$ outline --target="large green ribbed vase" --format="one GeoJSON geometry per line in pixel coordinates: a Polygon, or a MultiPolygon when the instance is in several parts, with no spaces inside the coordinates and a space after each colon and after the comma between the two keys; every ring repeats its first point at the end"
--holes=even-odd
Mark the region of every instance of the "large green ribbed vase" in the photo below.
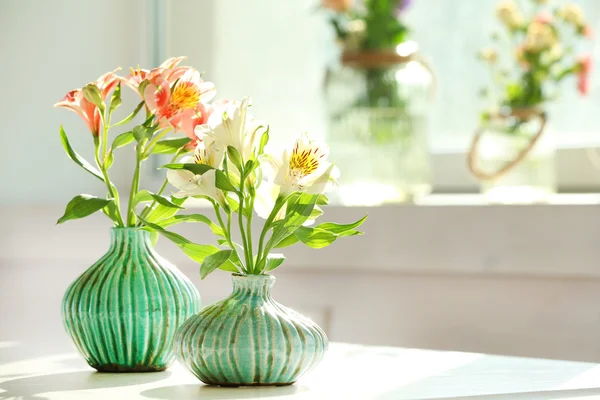
{"type": "Polygon", "coordinates": [[[107,253],[68,288],[63,300],[63,320],[65,328],[80,352],[91,367],[103,372],[143,372],[165,370],[174,359],[172,344],[176,329],[187,319],[199,310],[200,298],[196,288],[179,270],[156,253],[150,240],[149,232],[136,228],[112,228],[111,233],[111,245],[107,253]]]}
{"type": "Polygon", "coordinates": [[[276,278],[268,275],[241,275],[233,274],[233,293],[224,300],[207,307],[184,323],[175,334],[175,352],[180,361],[197,377],[204,383],[225,386],[290,385],[321,361],[328,347],[328,340],[322,329],[311,320],[279,304],[272,299],[271,291],[276,278]]]}

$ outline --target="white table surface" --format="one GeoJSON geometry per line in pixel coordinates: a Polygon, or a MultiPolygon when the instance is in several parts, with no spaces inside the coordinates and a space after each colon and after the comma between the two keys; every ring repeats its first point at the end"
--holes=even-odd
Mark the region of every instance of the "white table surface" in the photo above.
{"type": "Polygon", "coordinates": [[[600,399],[600,365],[587,363],[506,357],[467,353],[366,346],[334,343],[322,364],[292,386],[256,388],[219,388],[204,385],[177,363],[167,371],[158,373],[110,374],[94,372],[76,353],[47,352],[45,356],[37,357],[19,342],[0,342],[0,399],[111,399],[172,399],[176,400],[199,399],[325,399],[329,400],[456,399],[600,399]]]}

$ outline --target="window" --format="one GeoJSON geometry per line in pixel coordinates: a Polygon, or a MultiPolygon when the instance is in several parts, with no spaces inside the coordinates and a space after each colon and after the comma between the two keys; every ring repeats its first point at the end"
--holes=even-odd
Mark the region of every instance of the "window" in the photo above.
{"type": "MultiPolygon", "coordinates": [[[[238,97],[253,95],[255,115],[269,121],[273,130],[279,133],[272,136],[278,145],[283,145],[287,139],[303,130],[316,134],[323,134],[326,128],[322,89],[325,65],[337,56],[332,33],[315,0],[282,1],[278,0],[262,0],[250,3],[239,0],[223,0],[216,2],[185,0],[168,2],[167,40],[163,51],[168,55],[188,54],[190,63],[206,72],[206,77],[216,83],[219,97],[238,97]]],[[[445,0],[416,0],[407,15],[407,20],[413,31],[412,38],[419,43],[422,55],[431,61],[439,82],[437,98],[431,105],[429,124],[429,140],[434,162],[435,192],[475,192],[478,186],[465,167],[465,152],[479,120],[479,113],[485,105],[477,93],[489,82],[488,68],[476,59],[476,52],[491,42],[489,36],[492,30],[498,27],[494,13],[496,0],[464,1],[458,3],[445,0]]],[[[595,165],[599,162],[589,156],[600,141],[600,86],[596,84],[600,70],[596,66],[590,96],[582,98],[568,86],[576,84],[572,81],[564,81],[560,99],[548,107],[550,118],[549,128],[554,134],[560,150],[557,157],[559,187],[561,191],[591,191],[600,189],[600,173],[595,165]]],[[[594,0],[578,0],[595,31],[600,31],[600,3],[594,0]]],[[[597,60],[599,51],[595,47],[590,49],[597,60]]],[[[531,0],[520,0],[525,4],[531,0]]]]}

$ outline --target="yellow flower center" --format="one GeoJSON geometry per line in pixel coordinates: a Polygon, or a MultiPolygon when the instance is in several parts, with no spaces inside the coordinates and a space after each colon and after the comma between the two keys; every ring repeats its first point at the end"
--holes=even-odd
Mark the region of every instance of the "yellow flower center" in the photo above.
{"type": "Polygon", "coordinates": [[[179,82],[172,91],[170,100],[172,109],[179,111],[184,109],[195,108],[198,103],[200,99],[200,94],[198,90],[194,86],[191,82],[179,82]]]}
{"type": "Polygon", "coordinates": [[[195,161],[196,164],[200,164],[209,165],[209,161],[208,156],[206,149],[202,149],[201,151],[200,149],[196,151],[194,155],[195,161]]]}
{"type": "Polygon", "coordinates": [[[290,158],[290,176],[294,178],[299,179],[305,176],[309,175],[317,170],[319,166],[320,160],[323,156],[320,152],[318,148],[308,149],[300,151],[299,150],[297,145],[294,149],[290,158]]]}

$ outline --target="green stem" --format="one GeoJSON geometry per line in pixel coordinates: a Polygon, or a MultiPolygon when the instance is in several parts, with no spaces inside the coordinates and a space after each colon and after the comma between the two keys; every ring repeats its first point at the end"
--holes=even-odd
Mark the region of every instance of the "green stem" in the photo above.
{"type": "Polygon", "coordinates": [[[103,128],[102,137],[102,143],[98,143],[99,138],[95,138],[95,161],[103,176],[108,192],[113,199],[115,206],[117,221],[117,226],[125,226],[121,214],[119,194],[116,188],[111,182],[106,169],[105,168],[104,160],[106,152],[106,144],[108,136],[108,127],[103,114],[102,117],[103,128]],[[100,150],[102,147],[102,158],[100,155],[100,150]]]}
{"type": "MultiPolygon", "coordinates": [[[[236,255],[236,256],[239,261],[239,255],[235,246],[231,238],[231,226],[230,222],[231,220],[230,215],[231,214],[227,213],[228,217],[228,223],[226,227],[222,218],[219,207],[216,202],[211,200],[219,223],[225,234],[226,239],[230,247],[236,255]]],[[[242,264],[242,273],[246,274],[248,272],[242,264]]]]}
{"type": "Polygon", "coordinates": [[[273,208],[273,209],[265,222],[264,226],[259,239],[259,243],[257,253],[257,267],[262,269],[262,263],[266,258],[268,254],[268,250],[264,252],[267,254],[263,254],[264,242],[266,235],[272,225],[273,221],[277,214],[286,203],[289,197],[289,196],[284,198],[280,196],[277,199],[273,208]]]}
{"type": "Polygon", "coordinates": [[[132,182],[129,198],[128,204],[127,219],[127,224],[131,227],[136,226],[136,217],[135,210],[134,199],[139,190],[140,173],[141,161],[140,157],[136,154],[136,165],[132,182]]]}
{"type": "Polygon", "coordinates": [[[171,129],[170,128],[166,128],[161,132],[153,137],[148,143],[143,153],[143,157],[141,158],[147,158],[150,154],[155,144],[161,139],[168,133],[169,133],[171,129]]]}
{"type": "Polygon", "coordinates": [[[252,215],[254,204],[255,196],[250,195],[250,199],[249,204],[249,208],[250,212],[248,217],[247,218],[247,238],[248,246],[250,253],[250,257],[253,263],[253,271],[255,274],[259,274],[261,272],[254,270],[255,265],[252,253],[253,248],[252,237],[252,215]]]}
{"type": "MultiPolygon", "coordinates": [[[[155,207],[158,201],[154,200],[153,200],[149,206],[144,209],[141,216],[144,220],[146,218],[148,214],[152,211],[153,207],[155,207]]],[[[169,180],[165,177],[162,184],[157,193],[158,195],[162,195],[167,186],[169,180]]],[[[180,148],[175,154],[170,163],[174,163],[177,159],[183,150],[183,148],[180,148]]]]}
{"type": "Polygon", "coordinates": [[[238,194],[239,199],[238,220],[239,227],[243,245],[247,271],[251,272],[253,269],[253,265],[251,256],[252,250],[248,248],[248,243],[243,221],[244,201],[244,193],[243,195],[244,187],[244,180],[242,179],[240,183],[240,191],[238,194]],[[250,256],[248,255],[250,251],[250,256]]]}

